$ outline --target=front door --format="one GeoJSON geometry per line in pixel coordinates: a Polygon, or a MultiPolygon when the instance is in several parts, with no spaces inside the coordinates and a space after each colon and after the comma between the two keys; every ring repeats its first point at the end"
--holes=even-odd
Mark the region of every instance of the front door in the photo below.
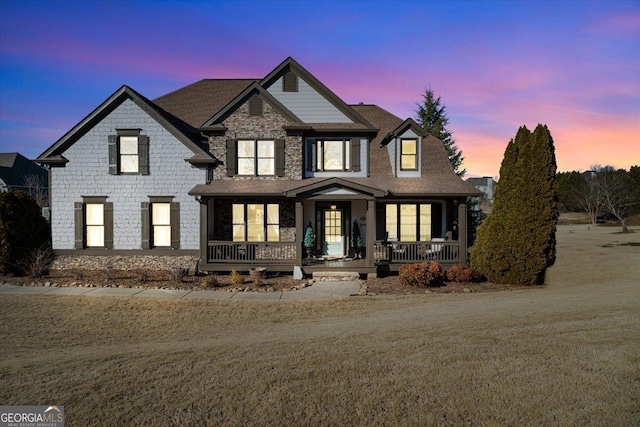
{"type": "Polygon", "coordinates": [[[326,250],[326,254],[330,256],[344,256],[344,250],[345,236],[343,224],[343,211],[339,209],[328,209],[323,211],[324,235],[324,242],[326,250]]]}

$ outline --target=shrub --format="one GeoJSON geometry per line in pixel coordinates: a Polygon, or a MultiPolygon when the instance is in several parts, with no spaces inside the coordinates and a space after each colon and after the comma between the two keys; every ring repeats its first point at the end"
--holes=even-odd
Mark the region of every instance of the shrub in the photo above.
{"type": "Polygon", "coordinates": [[[188,268],[180,267],[174,267],[170,269],[171,277],[174,282],[178,283],[182,282],[183,278],[187,275],[188,271],[188,268]]]}
{"type": "Polygon", "coordinates": [[[46,220],[42,217],[41,209],[33,199],[21,192],[11,191],[0,194],[0,273],[13,273],[17,274],[21,272],[20,262],[28,257],[31,251],[36,250],[49,243],[49,226],[46,220]]]}
{"type": "Polygon", "coordinates": [[[50,266],[54,259],[54,256],[52,251],[47,244],[32,250],[20,261],[19,266],[23,273],[33,278],[39,278],[46,274],[50,266]]]}
{"type": "Polygon", "coordinates": [[[448,281],[456,282],[461,283],[466,283],[479,282],[482,278],[481,273],[477,270],[467,265],[463,264],[459,264],[450,268],[446,273],[446,277],[448,281]]]}
{"type": "Polygon", "coordinates": [[[220,285],[217,275],[213,274],[212,275],[208,275],[202,280],[201,285],[204,289],[209,289],[221,286],[220,285]]]}
{"type": "Polygon", "coordinates": [[[231,274],[231,280],[230,278],[231,283],[235,286],[239,286],[243,284],[245,280],[244,276],[234,269],[231,274]]]}
{"type": "Polygon", "coordinates": [[[413,286],[420,287],[435,286],[441,283],[443,279],[442,268],[438,262],[428,262],[427,263],[407,264],[400,267],[398,280],[401,285],[406,286],[413,286]]]}
{"type": "Polygon", "coordinates": [[[495,283],[520,285],[539,284],[543,283],[545,269],[554,263],[556,248],[555,230],[558,217],[557,199],[556,164],[553,140],[547,127],[539,124],[533,133],[523,126],[507,146],[500,170],[500,181],[495,192],[492,212],[478,229],[476,241],[471,249],[471,264],[486,276],[488,280],[495,283]]]}

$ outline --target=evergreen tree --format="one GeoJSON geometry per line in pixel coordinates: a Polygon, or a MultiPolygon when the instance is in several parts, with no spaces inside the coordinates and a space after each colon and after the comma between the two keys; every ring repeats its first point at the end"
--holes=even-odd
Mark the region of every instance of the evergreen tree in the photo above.
{"type": "Polygon", "coordinates": [[[461,152],[456,145],[456,141],[447,127],[449,120],[445,112],[446,106],[442,104],[441,96],[435,97],[434,91],[430,88],[424,91],[422,103],[417,104],[416,117],[417,123],[431,135],[439,139],[443,142],[450,161],[456,173],[460,176],[464,176],[466,169],[461,169],[464,159],[461,152]]]}
{"type": "Polygon", "coordinates": [[[532,134],[524,125],[519,129],[515,139],[508,144],[500,170],[500,179],[495,193],[493,211],[478,230],[476,242],[471,250],[472,264],[491,280],[498,283],[521,284],[539,284],[543,282],[545,269],[555,262],[556,247],[555,234],[558,212],[555,151],[551,134],[546,126],[538,125],[532,134]]]}

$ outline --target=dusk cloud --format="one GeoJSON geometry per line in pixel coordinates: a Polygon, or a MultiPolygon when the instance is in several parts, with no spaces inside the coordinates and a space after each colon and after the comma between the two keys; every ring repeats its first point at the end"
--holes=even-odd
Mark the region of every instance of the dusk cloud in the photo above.
{"type": "Polygon", "coordinates": [[[522,124],[532,129],[540,122],[548,125],[554,138],[560,170],[585,169],[595,163],[627,167],[640,163],[640,4],[631,1],[589,2],[522,1],[516,2],[221,2],[0,2],[0,151],[17,151],[34,158],[59,138],[122,84],[128,84],[151,99],[203,78],[260,78],[291,55],[348,103],[374,103],[404,118],[413,116],[424,89],[431,87],[446,105],[452,132],[463,152],[469,175],[497,175],[505,146],[522,124]]]}

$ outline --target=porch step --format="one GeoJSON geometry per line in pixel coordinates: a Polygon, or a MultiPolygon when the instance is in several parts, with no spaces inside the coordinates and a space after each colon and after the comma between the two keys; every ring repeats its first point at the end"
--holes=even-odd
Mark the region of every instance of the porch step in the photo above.
{"type": "Polygon", "coordinates": [[[323,271],[316,271],[312,273],[312,277],[314,281],[357,281],[359,278],[359,272],[323,271]]]}

